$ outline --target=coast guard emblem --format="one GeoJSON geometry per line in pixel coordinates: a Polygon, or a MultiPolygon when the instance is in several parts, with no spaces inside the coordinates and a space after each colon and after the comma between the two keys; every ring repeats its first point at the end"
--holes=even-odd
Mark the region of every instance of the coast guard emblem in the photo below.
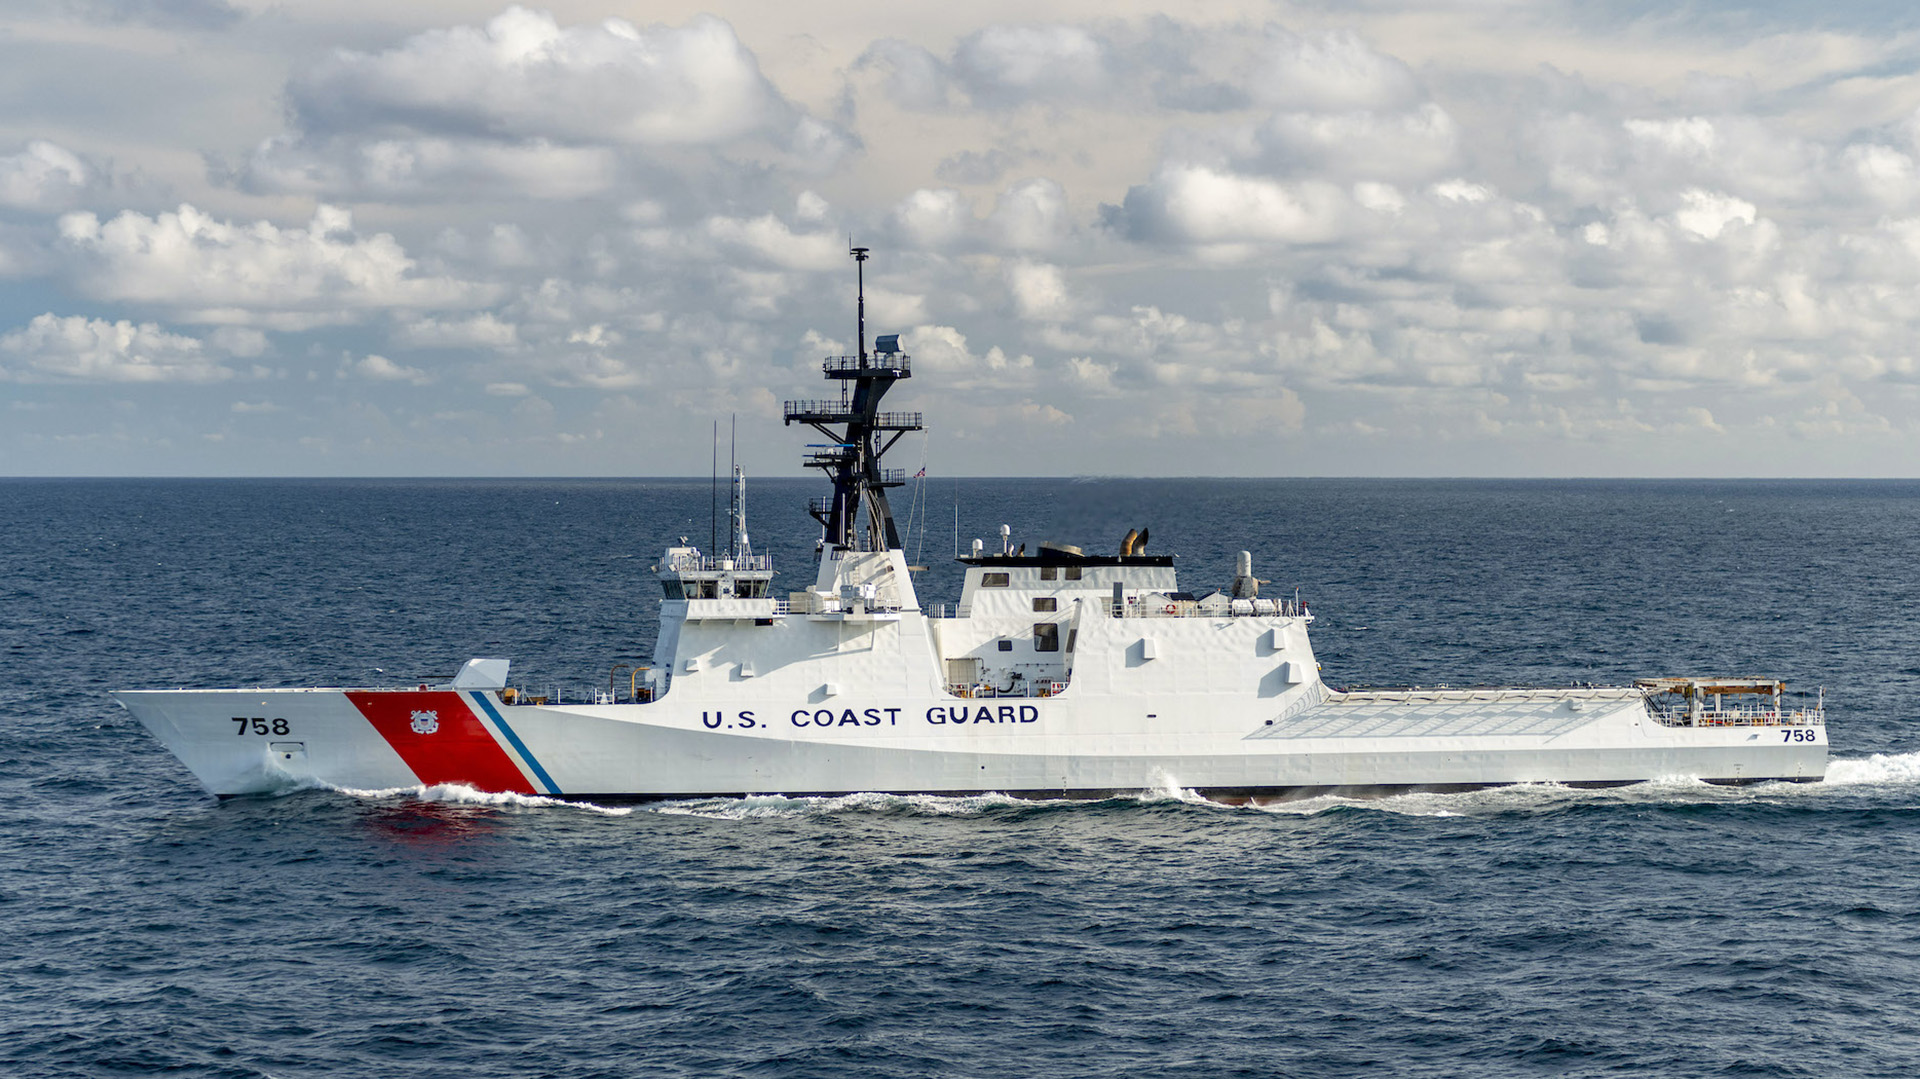
{"type": "Polygon", "coordinates": [[[435,733],[439,727],[437,711],[413,711],[411,717],[411,728],[415,733],[424,735],[435,733]]]}

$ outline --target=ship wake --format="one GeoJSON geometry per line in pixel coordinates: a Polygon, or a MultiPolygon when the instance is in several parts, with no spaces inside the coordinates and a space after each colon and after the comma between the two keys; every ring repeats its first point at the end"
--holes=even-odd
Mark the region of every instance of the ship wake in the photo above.
{"type": "Polygon", "coordinates": [[[462,784],[441,784],[375,789],[350,788],[323,784],[313,784],[293,788],[284,793],[294,793],[301,790],[322,790],[362,800],[383,802],[407,801],[526,810],[553,809],[575,810],[610,816],[626,816],[634,811],[633,807],[610,807],[587,802],[509,792],[488,792],[462,784]]]}
{"type": "Polygon", "coordinates": [[[1920,784],[1920,752],[1893,754],[1876,754],[1860,759],[1829,759],[1825,783],[1829,786],[1892,786],[1920,784]]]}

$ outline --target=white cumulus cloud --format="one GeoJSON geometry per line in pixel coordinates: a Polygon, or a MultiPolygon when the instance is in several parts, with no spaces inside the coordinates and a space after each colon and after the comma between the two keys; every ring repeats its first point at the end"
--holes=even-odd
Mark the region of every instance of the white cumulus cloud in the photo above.
{"type": "Polygon", "coordinates": [[[29,210],[56,210],[68,207],[97,180],[96,173],[78,155],[50,141],[37,139],[28,142],[18,153],[0,156],[0,206],[29,210]]]}
{"type": "Polygon", "coordinates": [[[1033,100],[1087,100],[1107,89],[1110,79],[1107,44],[1085,28],[1071,25],[1001,25],[986,27],[961,41],[955,51],[951,69],[974,103],[987,106],[1017,105],[1033,100]]]}
{"type": "Polygon", "coordinates": [[[996,239],[1004,246],[1019,251],[1043,251],[1053,248],[1066,240],[1073,226],[1065,192],[1060,184],[1050,178],[1038,177],[1016,183],[1002,193],[989,219],[989,224],[996,239]]]}
{"type": "Polygon", "coordinates": [[[706,231],[714,239],[736,250],[749,253],[762,260],[788,269],[821,270],[839,268],[847,258],[846,246],[843,238],[835,234],[798,232],[772,214],[747,219],[715,216],[706,222],[706,231]]]}
{"type": "Polygon", "coordinates": [[[636,173],[666,167],[654,153],[679,148],[719,149],[751,143],[801,169],[831,170],[857,143],[844,128],[808,114],[773,86],[728,22],[712,15],[695,16],[682,26],[638,26],[620,17],[565,27],[550,13],[513,5],[482,25],[425,30],[381,51],[340,50],[295,76],[286,88],[294,130],[262,142],[232,177],[249,190],[405,199],[517,193],[536,198],[567,199],[609,193],[636,173]]]}
{"type": "Polygon", "coordinates": [[[395,332],[396,340],[410,347],[427,348],[480,348],[496,350],[511,349],[521,342],[516,324],[502,320],[492,312],[484,312],[468,318],[443,319],[428,317],[406,323],[395,332]]]}
{"type": "Polygon", "coordinates": [[[233,377],[234,372],[211,357],[202,340],[165,331],[155,324],[74,316],[63,317],[48,313],[37,316],[25,327],[0,337],[0,374],[18,381],[131,383],[186,382],[215,382],[233,377]]]}
{"type": "Polygon", "coordinates": [[[718,142],[798,119],[725,20],[701,15],[682,27],[639,27],[614,17],[593,25],[561,27],[552,14],[513,6],[480,27],[463,26],[423,32],[390,49],[372,53],[341,50],[289,85],[290,102],[304,129],[321,132],[385,127],[528,138],[552,137],[590,143],[606,140],[662,145],[718,142]]]}
{"type": "Polygon", "coordinates": [[[1300,36],[1277,27],[1270,32],[1265,48],[1256,54],[1245,79],[1248,91],[1258,103],[1281,110],[1306,108],[1327,111],[1368,110],[1398,110],[1414,104],[1419,94],[1413,75],[1404,62],[1375,50],[1350,28],[1300,36]]]}
{"type": "Polygon", "coordinates": [[[966,239],[977,223],[970,203],[961,192],[950,188],[932,189],[923,188],[914,191],[901,200],[891,211],[889,222],[894,236],[911,248],[937,250],[956,246],[966,239]]]}
{"type": "Polygon", "coordinates": [[[1727,226],[1736,221],[1750,225],[1754,223],[1757,211],[1753,203],[1725,194],[1694,189],[1681,192],[1682,207],[1673,214],[1676,222],[1682,229],[1709,240],[1718,237],[1727,226]]]}
{"type": "Polygon", "coordinates": [[[1036,320],[1059,320],[1070,314],[1072,303],[1062,272],[1058,266],[1021,260],[1010,264],[1007,271],[1007,284],[1018,313],[1022,318],[1036,320]]]}
{"type": "Polygon", "coordinates": [[[391,235],[383,233],[362,237],[354,232],[350,211],[322,205],[305,228],[283,229],[263,220],[246,225],[218,219],[184,203],[178,210],[151,217],[129,210],[103,223],[93,213],[77,212],[60,218],[61,243],[83,266],[76,279],[97,298],[165,305],[176,310],[184,321],[243,323],[301,326],[353,320],[366,310],[384,308],[440,308],[462,306],[483,298],[481,287],[447,278],[418,276],[414,262],[391,235]]]}
{"type": "Polygon", "coordinates": [[[433,376],[424,370],[398,363],[378,354],[368,354],[357,359],[344,359],[340,369],[341,377],[357,377],[373,381],[392,382],[405,382],[415,385],[426,385],[434,380],[433,376]]]}
{"type": "Polygon", "coordinates": [[[1147,184],[1129,190],[1123,209],[1125,227],[1134,238],[1187,244],[1232,246],[1269,243],[1317,243],[1331,240],[1344,231],[1350,203],[1346,192],[1323,181],[1284,182],[1191,164],[1169,164],[1147,184]]]}

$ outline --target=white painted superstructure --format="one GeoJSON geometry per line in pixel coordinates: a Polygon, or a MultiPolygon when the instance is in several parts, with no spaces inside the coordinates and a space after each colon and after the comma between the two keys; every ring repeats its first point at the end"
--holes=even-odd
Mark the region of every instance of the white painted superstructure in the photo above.
{"type": "Polygon", "coordinates": [[[772,565],[747,543],[743,480],[737,471],[729,550],[709,555],[681,540],[654,567],[664,593],[653,665],[622,700],[615,688],[591,703],[540,701],[508,689],[505,660],[474,660],[447,686],[390,689],[125,690],[115,696],[216,795],[261,793],[304,782],[367,789],[450,782],[563,797],[648,798],[873,791],[1087,797],[1174,786],[1222,799],[1537,782],[1608,785],[1683,775],[1719,782],[1822,779],[1828,751],[1822,708],[1783,705],[1778,681],[1763,679],[1658,679],[1631,687],[1334,692],[1323,681],[1307,633],[1314,616],[1295,601],[1264,598],[1244,552],[1228,592],[1199,597],[1180,590],[1172,557],[1145,554],[1146,536],[1130,534],[1112,556],[1043,543],[1030,555],[1005,533],[994,551],[976,541],[955,609],[922,607],[884,495],[905,479],[879,462],[898,434],[919,428],[919,414],[880,412],[880,398],[911,366],[889,337],[868,353],[862,314],[859,356],[827,359],[822,372],[842,385],[840,400],[787,402],[786,417],[828,436],[808,457],[832,479],[834,494],[811,507],[824,532],[813,582],[802,590],[774,592],[772,565]]]}

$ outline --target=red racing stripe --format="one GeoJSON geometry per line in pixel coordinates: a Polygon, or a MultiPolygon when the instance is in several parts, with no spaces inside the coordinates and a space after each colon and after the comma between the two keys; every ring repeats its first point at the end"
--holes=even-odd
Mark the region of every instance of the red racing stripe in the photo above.
{"type": "Polygon", "coordinates": [[[405,690],[378,692],[349,692],[345,695],[387,741],[424,785],[459,783],[492,792],[537,793],[498,742],[457,693],[405,690]]]}

